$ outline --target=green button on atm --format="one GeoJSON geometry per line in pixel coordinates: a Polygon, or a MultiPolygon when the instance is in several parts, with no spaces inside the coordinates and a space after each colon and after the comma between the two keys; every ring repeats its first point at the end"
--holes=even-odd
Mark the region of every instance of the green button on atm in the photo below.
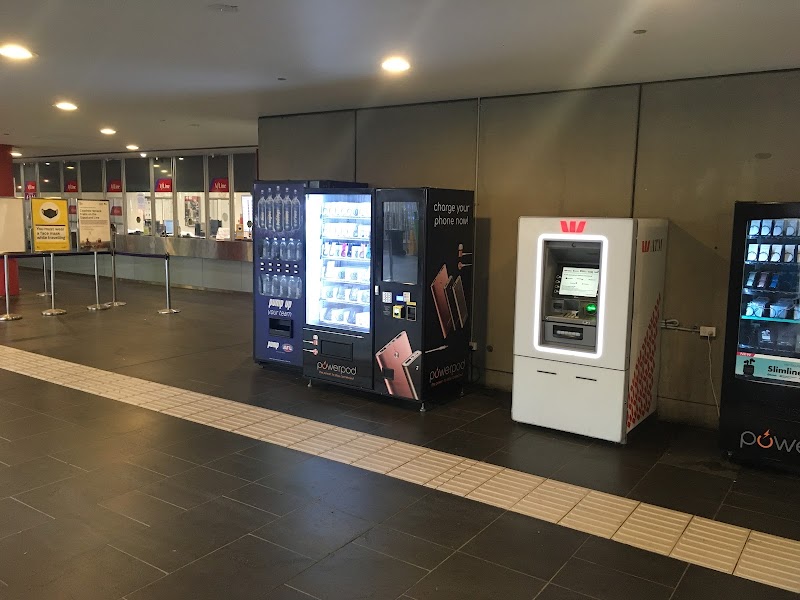
{"type": "Polygon", "coordinates": [[[597,312],[597,304],[595,303],[587,303],[584,308],[585,313],[589,316],[595,316],[597,312]]]}

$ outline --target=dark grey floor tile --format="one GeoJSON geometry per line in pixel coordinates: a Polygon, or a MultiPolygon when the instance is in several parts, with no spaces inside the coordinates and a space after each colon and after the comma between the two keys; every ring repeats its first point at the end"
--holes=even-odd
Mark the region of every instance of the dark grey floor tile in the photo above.
{"type": "Polygon", "coordinates": [[[7,537],[48,522],[52,520],[52,517],[25,505],[17,500],[10,498],[0,499],[0,539],[7,537]]]}
{"type": "Polygon", "coordinates": [[[128,434],[103,439],[97,442],[73,448],[51,455],[55,458],[82,469],[91,471],[109,464],[128,460],[140,454],[147,452],[148,448],[140,443],[140,439],[128,434]]]}
{"type": "Polygon", "coordinates": [[[0,422],[11,421],[34,415],[35,413],[28,409],[18,405],[12,404],[2,401],[0,401],[0,422]]]}
{"type": "Polygon", "coordinates": [[[636,486],[629,495],[633,499],[708,518],[713,518],[727,493],[731,487],[732,481],[728,478],[662,464],[657,464],[636,486]]]}
{"type": "Polygon", "coordinates": [[[223,495],[247,484],[246,480],[204,467],[195,467],[195,468],[145,487],[140,488],[142,492],[183,508],[188,509],[223,495]]]}
{"type": "Polygon", "coordinates": [[[505,440],[473,433],[459,429],[445,434],[426,444],[428,448],[476,460],[484,460],[505,446],[505,440]]]}
{"type": "Polygon", "coordinates": [[[467,598],[471,600],[531,600],[544,586],[546,582],[461,553],[456,553],[409,590],[408,595],[417,600],[463,600],[467,598]]]}
{"type": "Polygon", "coordinates": [[[378,524],[353,542],[375,551],[380,552],[427,570],[432,570],[440,564],[453,553],[453,550],[414,536],[378,524]]]}
{"type": "Polygon", "coordinates": [[[223,598],[231,600],[248,600],[262,596],[267,591],[282,584],[313,564],[312,560],[263,540],[247,535],[154,583],[128,596],[126,600],[172,600],[176,598],[190,598],[194,600],[218,600],[223,598]]]}
{"type": "Polygon", "coordinates": [[[79,598],[83,600],[103,600],[121,597],[164,576],[161,571],[109,546],[102,546],[70,559],[53,563],[50,567],[24,582],[10,585],[8,590],[17,600],[40,600],[44,598],[79,598]]]}
{"type": "Polygon", "coordinates": [[[323,502],[348,513],[373,522],[382,522],[431,492],[428,488],[404,481],[367,471],[363,471],[358,477],[351,478],[347,483],[321,496],[323,502]]]}
{"type": "Polygon", "coordinates": [[[216,470],[250,481],[257,481],[282,468],[241,454],[235,453],[205,464],[207,468],[216,470]]]}
{"type": "Polygon", "coordinates": [[[286,492],[310,500],[317,500],[326,494],[345,486],[355,479],[363,477],[364,471],[358,468],[317,457],[313,457],[274,473],[259,481],[268,487],[286,492]]]}
{"type": "MultiPolygon", "coordinates": [[[[740,508],[723,504],[714,518],[719,521],[790,539],[800,540],[800,521],[740,508]]],[[[797,518],[796,508],[786,514],[797,518]]]]}
{"type": "Polygon", "coordinates": [[[126,459],[127,462],[155,472],[167,477],[173,476],[195,468],[196,464],[172,456],[156,450],[151,450],[141,454],[137,454],[126,459]]]}
{"type": "Polygon", "coordinates": [[[374,435],[416,445],[423,445],[427,444],[467,423],[467,421],[441,416],[431,412],[413,414],[380,427],[374,431],[374,435]]]}
{"type": "MultiPolygon", "coordinates": [[[[56,454],[70,449],[90,445],[111,437],[111,433],[83,428],[78,426],[69,426],[18,440],[10,444],[9,448],[17,455],[35,458],[56,454]]],[[[0,439],[0,444],[4,443],[0,439]]]]}
{"type": "Polygon", "coordinates": [[[571,590],[588,595],[599,600],[640,600],[645,598],[649,600],[669,600],[675,588],[665,586],[602,566],[579,559],[574,558],[567,562],[555,577],[553,583],[571,590]]]}
{"type": "Polygon", "coordinates": [[[106,419],[111,418],[135,411],[144,409],[139,409],[135,406],[98,396],[93,396],[85,402],[69,406],[47,413],[52,417],[75,424],[85,426],[100,418],[106,419]]]}
{"type": "Polygon", "coordinates": [[[371,524],[367,521],[340,511],[321,503],[315,503],[301,508],[265,526],[253,534],[257,536],[311,558],[319,559],[347,544],[371,528],[371,524]]]}
{"type": "Polygon", "coordinates": [[[591,537],[580,549],[575,556],[587,561],[670,587],[676,586],[685,571],[687,564],[681,561],[602,538],[591,537]]]}
{"type": "Polygon", "coordinates": [[[567,589],[551,583],[546,586],[536,598],[536,600],[589,600],[590,597],[567,589]]]}
{"type": "Polygon", "coordinates": [[[568,528],[513,513],[505,513],[466,544],[460,551],[545,580],[552,578],[556,573],[589,537],[588,535],[568,528]]]}
{"type": "Polygon", "coordinates": [[[757,598],[761,600],[784,600],[797,599],[797,594],[734,576],[692,565],[688,570],[676,590],[673,600],[725,600],[757,598]]]}
{"type": "Polygon", "coordinates": [[[71,389],[37,380],[31,384],[35,386],[35,393],[31,393],[31,386],[14,389],[4,393],[4,401],[22,406],[33,411],[48,413],[63,409],[69,406],[87,402],[97,397],[82,391],[71,389]]]}
{"type": "Polygon", "coordinates": [[[116,435],[124,434],[142,430],[147,430],[168,417],[155,412],[135,407],[131,410],[123,411],[119,411],[115,414],[95,419],[82,424],[82,426],[88,429],[97,430],[116,435]]]}
{"type": "Polygon", "coordinates": [[[731,491],[770,500],[795,503],[800,503],[800,477],[782,472],[770,470],[758,470],[743,467],[738,474],[731,491]]]}
{"type": "Polygon", "coordinates": [[[85,509],[103,501],[150,484],[163,478],[159,474],[125,463],[110,465],[89,473],[84,472],[67,479],[39,487],[17,495],[20,500],[33,507],[53,516],[80,515],[85,509]]]}
{"type": "Polygon", "coordinates": [[[332,554],[289,581],[289,585],[323,600],[350,600],[357,599],[371,600],[394,599],[426,575],[427,571],[356,544],[350,544],[332,554]]]}
{"type": "Polygon", "coordinates": [[[225,431],[216,431],[196,437],[162,448],[163,452],[191,462],[201,464],[215,460],[232,453],[240,451],[257,444],[256,440],[225,431]]]}
{"type": "Polygon", "coordinates": [[[719,447],[718,438],[718,432],[700,428],[683,428],[677,432],[663,456],[661,457],[660,462],[682,468],[724,477],[735,479],[738,475],[740,467],[727,458],[719,447]]]}
{"type": "Polygon", "coordinates": [[[319,600],[312,596],[301,591],[295,589],[287,585],[282,585],[268,593],[264,599],[265,600],[319,600]]]}
{"type": "Polygon", "coordinates": [[[510,409],[498,408],[464,425],[461,429],[483,435],[500,438],[509,441],[518,438],[526,433],[525,427],[515,422],[511,418],[510,409]]]}
{"type": "Polygon", "coordinates": [[[136,521],[152,526],[184,512],[184,509],[139,491],[136,490],[102,501],[101,505],[106,508],[136,521]]]}
{"type": "Polygon", "coordinates": [[[15,420],[0,422],[0,437],[9,441],[13,441],[29,437],[38,434],[54,430],[74,426],[65,421],[48,416],[44,414],[32,414],[15,420]]]}
{"type": "Polygon", "coordinates": [[[309,460],[310,456],[309,454],[301,452],[266,442],[258,441],[253,445],[246,449],[238,453],[251,459],[255,459],[265,464],[269,472],[275,472],[286,469],[293,465],[309,460]]]}
{"type": "Polygon", "coordinates": [[[382,426],[382,424],[360,418],[344,413],[323,419],[328,424],[364,433],[373,433],[382,426]]]}
{"type": "Polygon", "coordinates": [[[278,490],[274,490],[259,484],[253,483],[224,494],[227,497],[278,516],[283,516],[307,504],[309,501],[278,490]]]}
{"type": "Polygon", "coordinates": [[[571,461],[583,455],[587,447],[572,442],[552,437],[535,430],[513,440],[500,451],[489,456],[486,460],[491,463],[544,477],[551,477],[561,468],[571,461]]]}
{"type": "Polygon", "coordinates": [[[110,540],[112,545],[144,561],[168,572],[172,572],[218,549],[263,526],[275,518],[273,515],[225,498],[219,498],[182,513],[169,521],[169,525],[146,528],[135,528],[110,540]]]}
{"type": "Polygon", "coordinates": [[[70,478],[82,472],[81,470],[49,457],[43,457],[19,464],[0,470],[0,498],[17,494],[64,479],[70,478]]]}
{"type": "Polygon", "coordinates": [[[365,420],[379,423],[385,425],[408,417],[413,409],[411,402],[401,405],[394,403],[390,403],[388,400],[376,399],[374,401],[346,412],[347,415],[365,420]]]}
{"type": "Polygon", "coordinates": [[[730,492],[725,498],[724,505],[766,514],[775,517],[785,518],[796,521],[800,521],[800,514],[796,510],[797,504],[787,499],[781,500],[771,498],[756,496],[734,492],[730,492]]]}
{"type": "Polygon", "coordinates": [[[556,471],[552,477],[559,481],[620,496],[625,496],[639,483],[648,472],[649,467],[635,466],[628,464],[613,457],[591,455],[591,446],[584,455],[578,456],[556,471]]]}
{"type": "Polygon", "coordinates": [[[497,518],[503,511],[497,508],[460,497],[434,492],[423,498],[384,522],[387,526],[447,547],[457,549],[497,518]]]}

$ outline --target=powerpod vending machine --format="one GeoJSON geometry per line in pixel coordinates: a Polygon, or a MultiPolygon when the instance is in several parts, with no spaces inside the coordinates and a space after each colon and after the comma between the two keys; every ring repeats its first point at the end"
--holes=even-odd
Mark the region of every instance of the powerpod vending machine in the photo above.
{"type": "Polygon", "coordinates": [[[307,315],[303,341],[304,373],[310,380],[319,380],[422,403],[459,393],[467,375],[471,322],[474,215],[473,193],[468,191],[417,188],[340,191],[336,189],[307,195],[307,315]]]}
{"type": "Polygon", "coordinates": [[[667,220],[598,218],[576,219],[521,217],[519,227],[512,403],[513,420],[624,444],[628,433],[656,409],[661,317],[668,227],[667,220]]]}
{"type": "Polygon", "coordinates": [[[766,203],[742,202],[735,204],[726,333],[724,351],[720,430],[722,445],[735,459],[796,470],[800,469],[800,253],[800,203],[766,203]]]}

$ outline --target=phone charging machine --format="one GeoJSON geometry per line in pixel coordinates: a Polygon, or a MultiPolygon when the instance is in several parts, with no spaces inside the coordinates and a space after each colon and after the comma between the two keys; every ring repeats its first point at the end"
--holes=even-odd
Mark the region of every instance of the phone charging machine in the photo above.
{"type": "Polygon", "coordinates": [[[656,409],[661,319],[668,225],[667,220],[598,218],[575,219],[520,217],[519,225],[512,403],[513,420],[624,444],[628,433],[656,409]]]}

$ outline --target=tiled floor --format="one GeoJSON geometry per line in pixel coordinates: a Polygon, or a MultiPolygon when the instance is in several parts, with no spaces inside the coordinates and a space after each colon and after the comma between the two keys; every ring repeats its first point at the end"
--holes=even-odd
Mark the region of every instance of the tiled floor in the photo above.
{"type": "MultiPolygon", "coordinates": [[[[224,397],[298,417],[351,430],[349,440],[324,426],[309,425],[276,442],[289,443],[317,434],[301,452],[131,405],[97,396],[0,370],[0,581],[0,598],[67,597],[70,590],[86,589],[80,597],[99,598],[261,598],[562,598],[721,597],[731,598],[753,592],[777,599],[794,595],[630,546],[641,527],[664,526],[656,546],[672,535],[685,560],[700,563],[687,531],[703,543],[722,526],[697,519],[687,528],[681,515],[637,503],[639,501],[797,540],[798,517],[786,509],[800,494],[800,482],[787,476],[739,469],[721,460],[710,432],[651,423],[624,449],[512,423],[508,414],[508,397],[480,391],[421,416],[412,409],[331,389],[305,388],[299,378],[256,368],[250,361],[248,297],[176,290],[175,304],[186,310],[174,317],[159,317],[161,289],[124,284],[129,307],[96,315],[84,310],[92,292],[89,279],[65,277],[59,300],[71,313],[55,321],[38,316],[41,301],[25,294],[16,309],[27,318],[0,328],[1,344],[213,396],[224,397]],[[436,449],[417,462],[388,454],[376,459],[367,447],[362,467],[385,469],[385,461],[399,461],[403,481],[305,453],[358,451],[355,434],[363,433],[436,449]],[[578,497],[560,518],[571,514],[569,526],[620,539],[622,544],[503,509],[519,502],[519,485],[535,485],[524,504],[537,512],[555,497],[557,512],[576,487],[600,491],[578,497]],[[449,475],[442,492],[416,484],[428,474],[453,470],[451,454],[489,463],[449,475]],[[452,494],[473,483],[479,503],[452,494]],[[585,520],[584,511],[598,507],[606,520],[585,520]],[[490,489],[480,485],[491,478],[498,485],[490,489]],[[491,464],[523,472],[516,476],[491,464]]],[[[737,565],[708,565],[772,583],[790,573],[784,587],[792,587],[798,549],[767,535],[751,534],[737,565]]],[[[206,415],[233,428],[254,427],[240,411],[206,415]]],[[[163,409],[174,396],[145,383],[137,391],[163,409]]],[[[99,382],[95,392],[114,395],[99,382]]],[[[69,386],[69,368],[59,376],[69,386]]]]}

